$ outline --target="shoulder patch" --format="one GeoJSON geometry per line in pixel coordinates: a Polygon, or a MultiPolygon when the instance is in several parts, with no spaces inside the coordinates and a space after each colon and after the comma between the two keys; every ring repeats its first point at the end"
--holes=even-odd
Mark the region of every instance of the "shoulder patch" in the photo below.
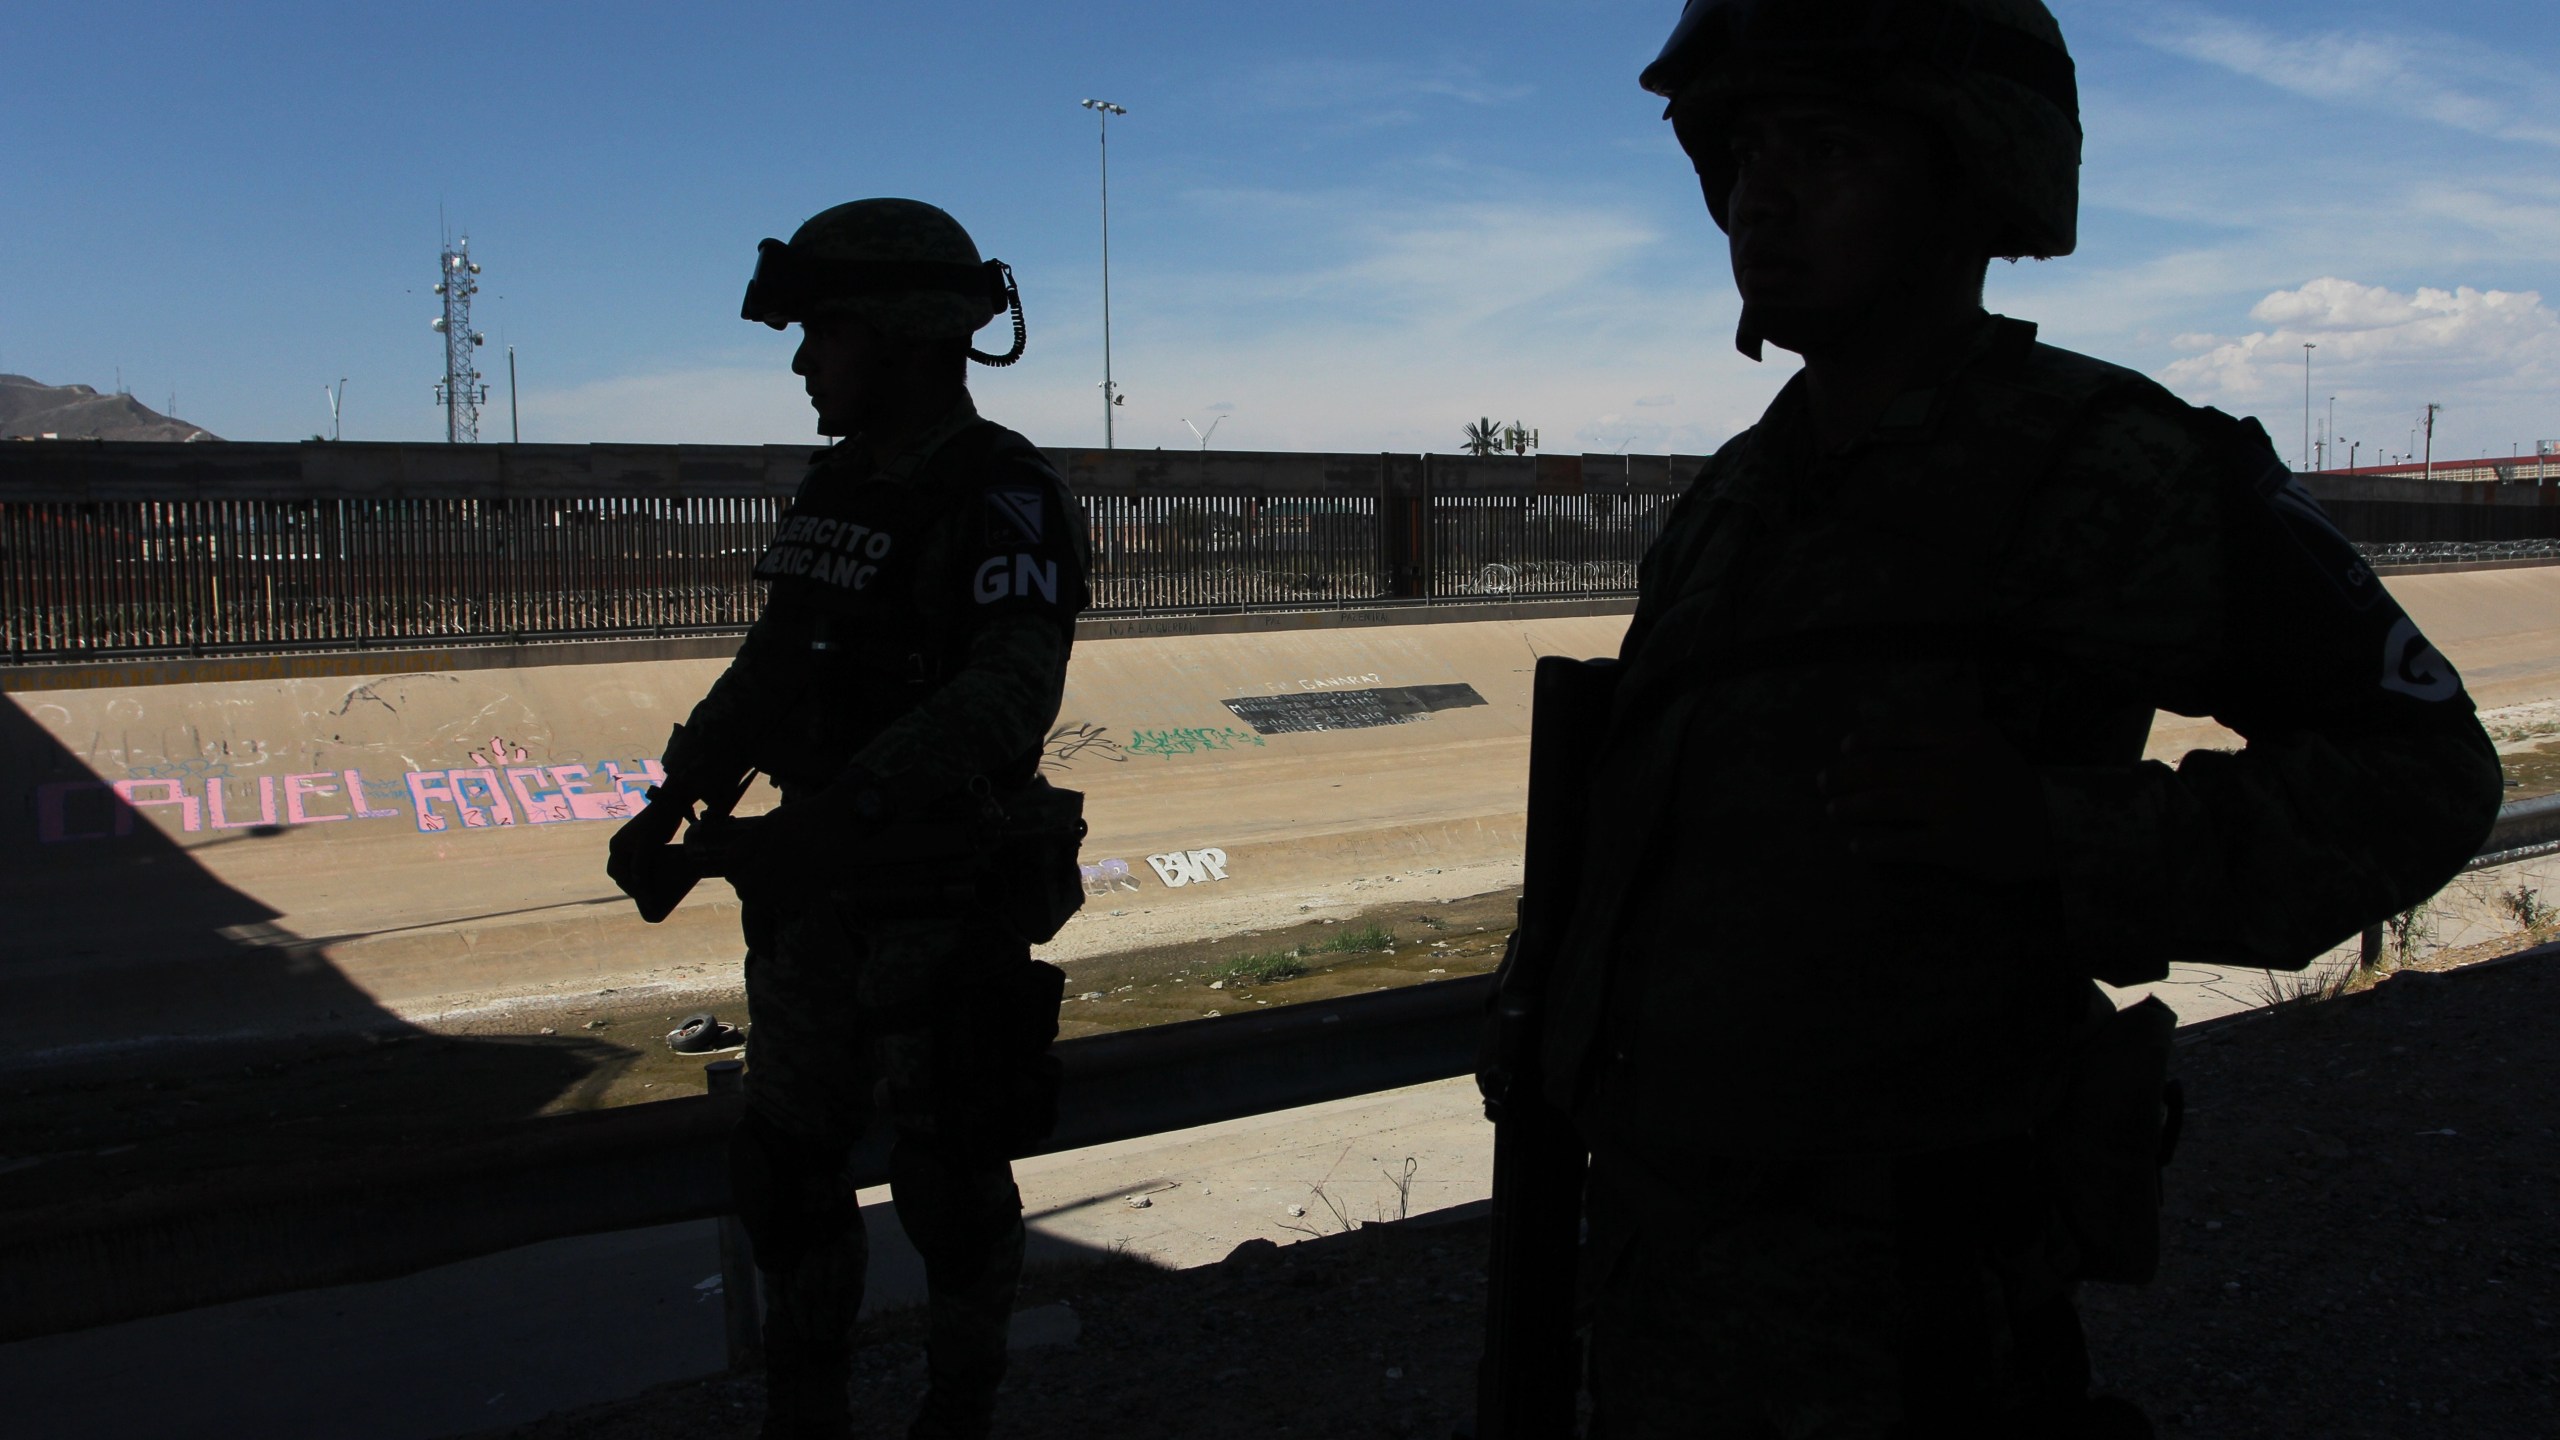
{"type": "Polygon", "coordinates": [[[987,491],[985,496],[991,512],[989,518],[991,537],[999,543],[1039,544],[1043,538],[1047,506],[1045,497],[1039,490],[1007,488],[987,491]]]}

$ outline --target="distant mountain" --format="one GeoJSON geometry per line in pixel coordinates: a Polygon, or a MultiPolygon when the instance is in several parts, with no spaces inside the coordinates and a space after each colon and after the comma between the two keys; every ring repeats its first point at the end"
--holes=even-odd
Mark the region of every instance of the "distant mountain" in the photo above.
{"type": "Polygon", "coordinates": [[[0,374],[0,438],[34,438],[49,435],[64,439],[89,439],[155,441],[201,441],[221,439],[198,426],[154,411],[136,401],[130,394],[101,394],[88,385],[48,386],[21,375],[0,374]]]}

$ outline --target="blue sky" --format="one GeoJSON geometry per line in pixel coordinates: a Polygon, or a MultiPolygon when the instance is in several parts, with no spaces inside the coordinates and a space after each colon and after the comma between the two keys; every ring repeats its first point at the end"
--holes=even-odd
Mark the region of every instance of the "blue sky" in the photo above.
{"type": "MultiPolygon", "coordinates": [[[[1032,326],[1029,358],[1009,372],[974,371],[981,407],[1051,445],[1099,444],[1101,340],[1095,120],[1083,96],[1127,105],[1111,132],[1113,361],[1123,446],[1185,446],[1216,419],[1218,448],[1450,451],[1477,414],[1537,425],[1550,449],[1706,451],[1752,419],[1794,363],[1736,356],[1724,251],[1654,102],[1632,83],[1675,17],[1677,0],[1282,5],[806,5],[91,6],[19,0],[0,118],[10,163],[0,207],[0,371],[130,390],[232,439],[300,439],[328,426],[322,386],[346,376],[348,439],[440,439],[440,341],[428,328],[440,212],[486,268],[476,316],[493,391],[483,437],[507,436],[504,348],[517,346],[527,441],[796,442],[812,436],[784,336],[736,318],[755,242],[840,199],[899,193],[942,203],[1020,274],[1032,326]]],[[[2289,454],[2302,436],[2302,341],[2314,341],[2312,393],[2365,460],[2402,449],[2422,404],[2441,401],[2438,454],[2498,454],[2560,434],[2559,8],[2540,1],[2060,0],[2088,127],[2080,253],[1994,272],[1992,307],[2040,321],[2048,338],[2146,371],[2191,399],[2262,416],[2289,454]]]]}

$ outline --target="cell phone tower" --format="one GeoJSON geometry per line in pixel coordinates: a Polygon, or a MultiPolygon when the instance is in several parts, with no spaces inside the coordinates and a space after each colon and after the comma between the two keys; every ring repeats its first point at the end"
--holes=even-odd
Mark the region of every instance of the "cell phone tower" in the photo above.
{"type": "Polygon", "coordinates": [[[485,336],[471,327],[470,308],[481,267],[468,259],[468,236],[444,244],[440,256],[440,278],[434,289],[443,300],[443,312],[430,323],[445,339],[445,378],[435,386],[435,402],[448,410],[448,443],[476,443],[480,406],[487,400],[487,388],[475,366],[474,349],[485,343],[485,336]]]}

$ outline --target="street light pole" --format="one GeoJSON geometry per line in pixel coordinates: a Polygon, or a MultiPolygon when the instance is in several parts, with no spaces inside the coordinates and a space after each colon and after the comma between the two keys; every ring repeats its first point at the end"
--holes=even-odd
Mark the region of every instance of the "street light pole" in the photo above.
{"type": "Polygon", "coordinates": [[[2311,404],[2311,353],[2317,346],[2311,342],[2304,342],[2304,397],[2303,446],[2302,458],[2305,470],[2312,465],[2310,438],[2311,404]]]}
{"type": "Polygon", "coordinates": [[[1087,98],[1080,102],[1082,107],[1096,112],[1099,124],[1102,238],[1102,289],[1103,311],[1105,425],[1106,449],[1114,448],[1114,408],[1119,404],[1119,396],[1112,379],[1111,358],[1109,286],[1107,128],[1110,116],[1127,114],[1125,107],[1110,102],[1087,98]]]}

